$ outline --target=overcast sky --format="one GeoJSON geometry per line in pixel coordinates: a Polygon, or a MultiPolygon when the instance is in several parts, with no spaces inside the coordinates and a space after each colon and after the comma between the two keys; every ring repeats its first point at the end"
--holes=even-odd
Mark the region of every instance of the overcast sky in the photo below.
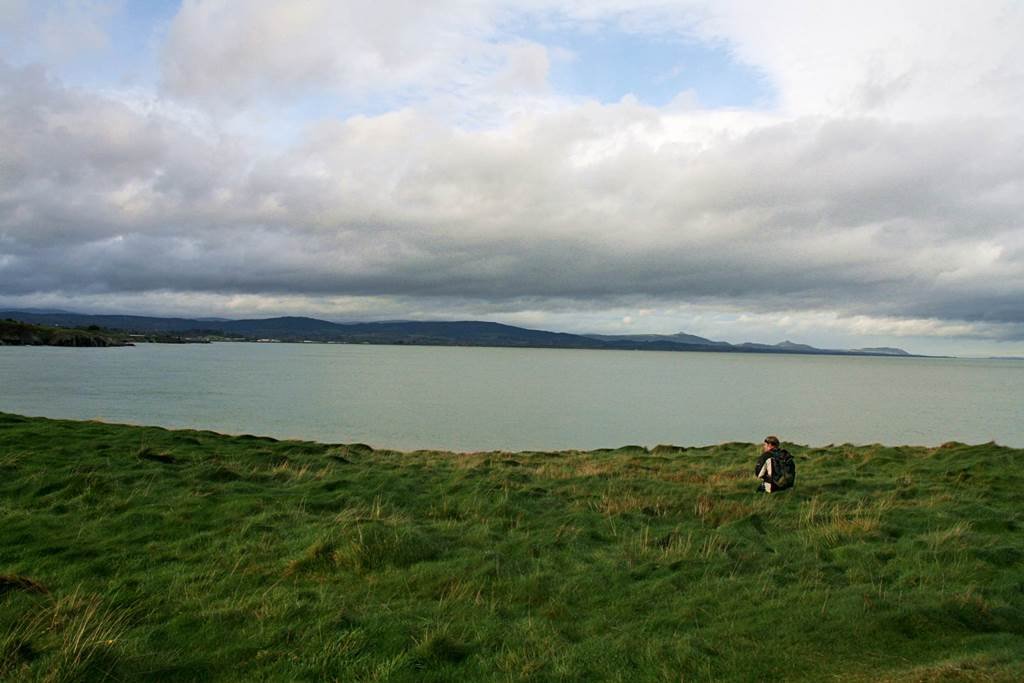
{"type": "Polygon", "coordinates": [[[473,318],[571,332],[696,334],[729,341],[793,341],[843,347],[893,345],[924,353],[1024,356],[1024,2],[828,2],[465,1],[197,0],[175,2],[0,0],[0,307],[237,317],[303,314],[337,320],[473,318]]]}

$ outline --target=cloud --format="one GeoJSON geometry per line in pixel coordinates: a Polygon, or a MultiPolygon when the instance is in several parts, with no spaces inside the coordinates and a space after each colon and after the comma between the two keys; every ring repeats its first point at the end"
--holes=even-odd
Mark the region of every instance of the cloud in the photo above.
{"type": "Polygon", "coordinates": [[[638,312],[685,306],[725,311],[731,325],[770,321],[774,329],[868,336],[947,336],[1024,339],[1024,126],[1015,111],[1019,75],[1012,33],[1024,11],[990,5],[966,18],[945,6],[902,7],[878,27],[878,9],[843,9],[845,39],[830,17],[783,3],[772,10],[722,3],[665,7],[606,3],[559,7],[444,4],[245,3],[185,2],[162,45],[163,89],[147,94],[71,86],[41,67],[0,64],[0,297],[10,301],[63,296],[98,302],[148,301],[162,310],[217,305],[223,310],[325,310],[391,317],[442,315],[455,311],[536,320],[546,314],[568,326],[605,310],[616,323],[639,329],[658,317],[638,312]],[[653,108],[628,97],[612,105],[562,97],[547,82],[552,50],[515,32],[523,17],[559,22],[615,22],[637,33],[668,31],[721,44],[768,75],[781,93],[778,110],[653,108]],[[310,116],[285,142],[268,143],[259,129],[235,125],[258,101],[271,112],[322,92],[345,98],[382,98],[364,114],[310,116]],[[937,23],[935,32],[917,30],[923,18],[937,23]]]}
{"type": "Polygon", "coordinates": [[[638,34],[680,36],[725,46],[736,59],[755,68],[771,81],[781,110],[791,115],[878,115],[914,120],[962,115],[1014,116],[1024,90],[1024,44],[1018,39],[1024,29],[1024,10],[1010,0],[975,3],[962,0],[908,0],[895,5],[877,0],[855,3],[833,0],[811,3],[795,0],[754,3],[741,0],[662,2],[658,0],[604,0],[600,2],[532,3],[534,10],[554,13],[562,22],[614,23],[638,34]]]}
{"type": "MultiPolygon", "coordinates": [[[[20,144],[8,150],[9,184],[5,234],[27,271],[17,282],[23,290],[88,285],[113,291],[171,287],[192,290],[428,295],[483,298],[652,296],[772,302],[796,298],[808,306],[856,305],[929,307],[940,294],[959,300],[971,288],[977,304],[994,295],[989,276],[998,271],[1000,288],[1022,279],[1020,261],[1008,259],[1019,205],[975,208],[978,189],[1020,173],[1012,159],[1002,179],[990,163],[978,164],[980,177],[963,170],[972,157],[995,159],[1007,141],[995,134],[987,142],[954,127],[919,128],[909,138],[903,128],[870,121],[790,121],[759,126],[746,134],[716,140],[714,117],[672,118],[633,104],[581,107],[498,130],[462,131],[411,110],[315,126],[301,143],[278,158],[254,161],[233,140],[206,141],[172,119],[134,111],[124,104],[59,88],[25,72],[9,71],[19,94],[37,93],[32,102],[11,101],[3,124],[20,144]],[[672,143],[670,129],[689,124],[706,127],[716,144],[705,148],[672,143]],[[162,256],[142,269],[129,267],[151,251],[162,256]],[[925,284],[932,296],[892,293],[925,284]]],[[[1016,311],[995,307],[990,313],[1018,320],[1016,311]]]]}
{"type": "Polygon", "coordinates": [[[496,76],[495,85],[498,89],[514,93],[519,92],[542,92],[548,88],[548,77],[551,61],[547,48],[535,42],[523,41],[524,42],[509,45],[504,48],[507,54],[505,68],[496,76]]]}
{"type": "Polygon", "coordinates": [[[123,0],[66,0],[44,3],[27,0],[0,0],[0,36],[7,44],[7,49],[27,61],[44,60],[56,63],[68,63],[84,55],[106,49],[110,46],[109,25],[122,8],[123,0]]]}
{"type": "MultiPolygon", "coordinates": [[[[320,88],[354,96],[386,91],[421,92],[442,84],[452,86],[461,78],[475,78],[474,71],[494,71],[504,66],[503,54],[490,43],[498,10],[485,4],[391,0],[373,3],[340,3],[329,0],[306,0],[289,3],[262,0],[240,3],[222,0],[186,1],[172,24],[163,52],[164,86],[175,95],[240,105],[264,97],[296,96],[320,88]]],[[[524,55],[512,54],[513,62],[524,55]]]]}
{"type": "Polygon", "coordinates": [[[738,57],[764,69],[776,83],[784,108],[797,113],[869,113],[913,120],[945,118],[951,115],[1014,116],[1024,90],[1024,47],[1016,38],[1024,27],[1024,12],[1013,2],[969,3],[957,0],[903,2],[896,6],[879,2],[847,3],[836,0],[811,5],[795,2],[753,4],[738,2],[721,4],[703,27],[708,35],[721,37],[733,45],[738,57]]]}

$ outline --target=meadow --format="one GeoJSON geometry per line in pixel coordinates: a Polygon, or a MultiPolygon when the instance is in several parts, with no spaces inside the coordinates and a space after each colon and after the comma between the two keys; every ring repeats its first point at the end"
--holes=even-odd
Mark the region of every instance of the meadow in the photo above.
{"type": "Polygon", "coordinates": [[[1017,681],[1024,679],[1024,514],[1016,473],[1024,452],[995,445],[788,447],[798,460],[797,488],[768,496],[755,493],[753,444],[550,452],[403,452],[207,432],[30,418],[0,412],[0,681],[118,680],[558,681],[595,680],[1017,681]]]}

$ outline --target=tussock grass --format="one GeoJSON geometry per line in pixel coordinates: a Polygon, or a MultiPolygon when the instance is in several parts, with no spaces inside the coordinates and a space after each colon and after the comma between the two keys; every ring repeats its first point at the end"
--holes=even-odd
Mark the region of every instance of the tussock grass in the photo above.
{"type": "Polygon", "coordinates": [[[147,446],[142,446],[136,453],[136,457],[143,460],[148,460],[168,464],[174,464],[177,462],[173,456],[169,453],[156,452],[151,448],[147,446]]]}
{"type": "Polygon", "coordinates": [[[754,445],[628,447],[590,452],[399,453],[356,444],[322,444],[117,425],[47,420],[0,414],[0,680],[318,680],[355,681],[758,680],[1013,681],[1024,679],[1024,521],[1013,476],[1024,451],[950,442],[939,448],[868,446],[793,447],[799,469],[796,489],[778,494],[755,494],[754,445]]]}
{"type": "Polygon", "coordinates": [[[348,570],[359,574],[382,567],[408,567],[414,564],[437,556],[439,549],[426,535],[405,525],[368,521],[357,522],[342,530],[333,532],[327,537],[318,540],[303,551],[300,557],[289,562],[285,570],[285,577],[299,573],[319,573],[348,570]]]}
{"type": "Polygon", "coordinates": [[[70,592],[31,603],[32,608],[4,632],[0,631],[0,678],[5,680],[22,678],[49,681],[97,680],[112,677],[124,655],[123,640],[130,626],[130,611],[111,607],[100,595],[83,593],[79,586],[70,592]]]}
{"type": "Polygon", "coordinates": [[[21,591],[31,593],[45,594],[49,593],[48,589],[40,583],[28,577],[13,575],[0,575],[0,596],[10,591],[21,591]]]}
{"type": "Polygon", "coordinates": [[[805,536],[812,544],[820,542],[827,546],[833,546],[861,539],[865,539],[881,530],[881,522],[884,512],[892,507],[888,500],[883,500],[868,504],[862,501],[829,504],[817,495],[801,506],[800,515],[801,527],[805,536]]]}

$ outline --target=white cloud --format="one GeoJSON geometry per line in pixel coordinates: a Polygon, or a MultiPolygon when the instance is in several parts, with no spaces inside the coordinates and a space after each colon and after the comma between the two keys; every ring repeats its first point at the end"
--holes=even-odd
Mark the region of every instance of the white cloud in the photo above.
{"type": "Polygon", "coordinates": [[[230,103],[243,103],[254,98],[293,96],[317,87],[352,93],[431,89],[437,81],[465,77],[452,71],[467,63],[472,68],[485,68],[496,59],[487,40],[493,31],[494,9],[470,3],[420,2],[409,0],[385,0],[373,3],[343,3],[321,0],[282,3],[271,0],[253,0],[241,3],[218,0],[186,0],[172,25],[164,51],[165,83],[172,93],[230,103]]]}
{"type": "Polygon", "coordinates": [[[781,110],[790,115],[882,115],[914,120],[962,115],[997,117],[1016,115],[1024,90],[1024,46],[1018,37],[1024,33],[1024,8],[1011,0],[993,0],[981,3],[960,0],[907,0],[898,3],[870,0],[864,2],[783,0],[752,2],[745,0],[687,1],[667,3],[656,0],[608,0],[600,2],[552,3],[546,8],[576,21],[613,22],[634,31],[653,34],[673,33],[723,44],[738,59],[764,73],[774,86],[781,110]]]}
{"type": "Polygon", "coordinates": [[[62,0],[54,2],[33,2],[29,0],[0,0],[0,45],[6,44],[4,52],[23,61],[44,61],[56,64],[70,63],[84,55],[110,47],[109,25],[122,8],[123,0],[62,0]]]}
{"type": "Polygon", "coordinates": [[[76,57],[85,51],[99,50],[109,46],[109,38],[107,26],[121,3],[116,0],[66,0],[59,8],[50,10],[46,15],[40,30],[42,44],[47,53],[58,60],[68,60],[76,57]]]}
{"type": "Polygon", "coordinates": [[[693,323],[692,333],[745,339],[725,331],[868,337],[1024,337],[1024,169],[1020,29],[1024,10],[1012,5],[901,4],[896,10],[846,2],[820,9],[789,3],[642,3],[532,4],[269,2],[186,1],[163,44],[164,90],[152,93],[72,88],[34,68],[0,67],[0,296],[91,296],[111,302],[147,302],[161,309],[209,305],[219,310],[327,312],[418,316],[460,311],[512,320],[634,328],[693,323]],[[552,90],[547,75],[556,52],[516,31],[536,20],[649,33],[670,32],[714,42],[767,75],[778,91],[777,110],[701,110],[692,96],[660,109],[627,98],[610,105],[569,99],[552,90]],[[316,112],[296,125],[294,139],[269,143],[259,125],[238,125],[257,108],[273,129],[276,112],[294,112],[296,99],[316,112]],[[368,113],[336,116],[315,106],[321,97],[367,103],[368,113]],[[725,313],[711,322],[672,306],[708,307],[725,313]]]}
{"type": "Polygon", "coordinates": [[[535,42],[525,41],[504,46],[506,65],[496,78],[495,85],[499,91],[514,93],[535,93],[544,92],[548,87],[548,78],[551,62],[547,48],[535,42]]]}
{"type": "Polygon", "coordinates": [[[1015,2],[913,1],[892,4],[878,1],[852,3],[835,0],[810,4],[798,2],[766,3],[725,2],[703,29],[733,44],[738,57],[766,71],[777,85],[785,109],[797,114],[812,113],[843,114],[869,113],[915,120],[963,115],[1006,116],[1016,113],[1024,88],[1024,47],[1018,39],[1024,29],[1024,10],[1015,2]]]}

